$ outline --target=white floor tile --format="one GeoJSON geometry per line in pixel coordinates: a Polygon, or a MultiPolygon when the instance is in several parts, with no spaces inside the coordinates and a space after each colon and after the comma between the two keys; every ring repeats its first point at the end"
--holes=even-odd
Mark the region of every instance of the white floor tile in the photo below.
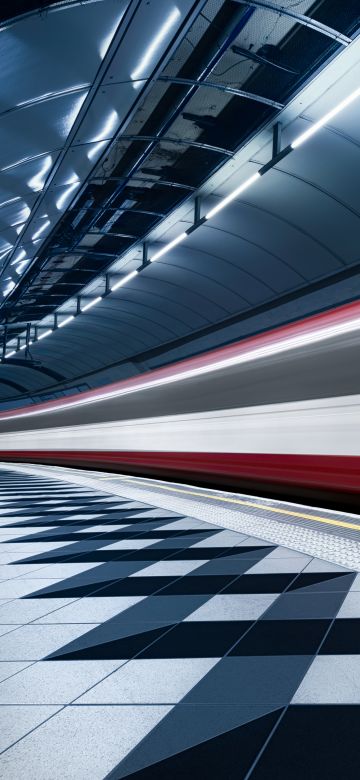
{"type": "Polygon", "coordinates": [[[85,633],[96,627],[96,624],[72,624],[50,625],[37,625],[31,624],[22,626],[0,638],[0,660],[39,660],[70,642],[85,633]]]}
{"type": "Polygon", "coordinates": [[[12,580],[3,581],[0,585],[0,598],[21,598],[39,590],[41,588],[45,588],[58,582],[58,578],[52,579],[48,579],[42,578],[40,584],[38,579],[29,578],[27,579],[20,579],[16,578],[12,580]]]}
{"type": "Polygon", "coordinates": [[[182,658],[178,659],[142,659],[130,661],[116,672],[79,699],[79,703],[124,704],[175,703],[179,701],[206,675],[219,659],[209,658],[182,658]]]}
{"type": "Polygon", "coordinates": [[[339,618],[360,618],[360,592],[356,591],[352,591],[347,594],[344,600],[336,617],[339,618]]]}
{"type": "MultiPolygon", "coordinates": [[[[61,623],[88,623],[91,619],[91,622],[101,623],[106,621],[137,603],[143,600],[144,596],[124,597],[84,597],[50,614],[47,614],[36,621],[36,623],[46,624],[61,623]]],[[[0,611],[0,622],[1,620],[1,609],[0,611]]]]}
{"type": "Polygon", "coordinates": [[[178,560],[174,561],[170,560],[169,561],[163,560],[165,561],[159,561],[144,568],[129,576],[131,577],[152,576],[180,576],[185,575],[205,564],[208,561],[200,560],[178,560]]]}
{"type": "Polygon", "coordinates": [[[234,531],[226,530],[221,530],[219,531],[217,526],[213,525],[214,534],[211,536],[209,536],[205,539],[192,545],[192,549],[208,547],[225,547],[234,546],[238,544],[241,540],[243,538],[242,535],[234,531]]]}
{"type": "Polygon", "coordinates": [[[301,572],[307,564],[307,559],[303,560],[302,557],[272,559],[270,560],[266,557],[247,570],[246,574],[294,573],[301,572]]]}
{"type": "Polygon", "coordinates": [[[80,660],[70,661],[40,661],[32,665],[10,678],[0,683],[0,704],[65,704],[69,703],[120,667],[126,661],[118,660],[80,660]]]}
{"type": "MultiPolygon", "coordinates": [[[[71,603],[74,599],[60,598],[50,598],[48,599],[38,598],[30,599],[15,599],[0,606],[0,624],[25,624],[37,619],[71,603]]],[[[54,621],[46,620],[43,622],[52,622],[54,621]]]]}
{"type": "Polygon", "coordinates": [[[102,525],[96,525],[88,527],[81,528],[74,532],[75,534],[84,533],[94,534],[101,533],[108,533],[112,531],[120,530],[128,526],[130,524],[121,524],[113,525],[106,524],[102,525]]]}
{"type": "Polygon", "coordinates": [[[0,662],[0,683],[4,680],[21,671],[29,666],[31,662],[0,662]]]}
{"type": "Polygon", "coordinates": [[[292,701],[297,704],[360,704],[360,655],[343,655],[317,656],[298,689],[292,701]]]}
{"type": "Polygon", "coordinates": [[[339,565],[323,560],[315,558],[309,563],[304,571],[307,573],[313,573],[330,572],[340,572],[349,573],[349,569],[339,565]]]}
{"type": "MultiPolygon", "coordinates": [[[[0,751],[4,750],[12,745],[60,710],[60,707],[52,706],[3,706],[1,709],[0,751]]],[[[12,769],[10,768],[7,776],[8,780],[16,780],[21,776],[13,774],[12,769]]],[[[5,775],[1,774],[0,777],[5,778],[5,775]]],[[[0,761],[2,764],[2,757],[0,761]]]]}
{"type": "Polygon", "coordinates": [[[192,613],[185,620],[190,622],[197,621],[225,621],[232,620],[236,621],[249,620],[255,620],[263,614],[280,594],[217,594],[192,613]]]}
{"type": "Polygon", "coordinates": [[[65,708],[6,752],[2,758],[3,777],[12,780],[25,777],[29,780],[88,780],[102,780],[155,726],[172,708],[168,706],[126,707],[86,707],[75,706],[65,708]]]}
{"type": "Polygon", "coordinates": [[[103,550],[113,550],[142,549],[148,547],[157,543],[164,540],[157,538],[148,538],[146,539],[135,538],[131,539],[125,539],[119,540],[111,544],[102,547],[103,550]]]}

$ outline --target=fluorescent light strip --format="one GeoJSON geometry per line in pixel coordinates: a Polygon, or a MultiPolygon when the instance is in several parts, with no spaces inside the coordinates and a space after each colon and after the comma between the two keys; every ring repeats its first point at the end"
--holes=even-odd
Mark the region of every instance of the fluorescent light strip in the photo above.
{"type": "Polygon", "coordinates": [[[357,99],[360,97],[360,87],[359,87],[354,91],[316,122],[303,133],[294,140],[291,144],[292,149],[296,149],[310,138],[320,129],[357,99]]]}
{"type": "Polygon", "coordinates": [[[6,359],[16,354],[16,350],[14,350],[9,353],[5,355],[5,357],[6,359]]]}
{"type": "Polygon", "coordinates": [[[159,259],[163,256],[179,243],[185,240],[189,236],[185,231],[178,236],[166,245],[154,255],[150,258],[150,262],[153,262],[159,259]]]}
{"type": "Polygon", "coordinates": [[[95,397],[83,399],[79,398],[71,402],[61,404],[51,409],[47,408],[11,415],[11,419],[46,414],[76,407],[101,402],[112,398],[124,396],[137,392],[147,390],[200,376],[257,360],[280,354],[284,352],[310,345],[360,330],[360,316],[349,321],[339,324],[322,327],[297,335],[280,338],[277,342],[257,347],[250,347],[242,353],[221,359],[216,362],[194,368],[186,369],[175,374],[146,382],[139,382],[131,386],[101,394],[95,397]]]}
{"type": "Polygon", "coordinates": [[[260,172],[256,172],[234,190],[230,194],[224,198],[212,209],[205,215],[205,219],[208,220],[210,219],[223,209],[256,181],[261,178],[260,172]]]}
{"type": "MultiPolygon", "coordinates": [[[[293,151],[300,146],[331,120],[360,97],[360,86],[349,95],[293,141],[290,146],[293,151]]],[[[209,220],[218,213],[261,177],[261,173],[256,172],[221,201],[205,215],[205,220],[209,220]]],[[[303,340],[298,345],[291,339],[291,346],[283,346],[278,352],[293,348],[299,345],[304,346],[315,341],[320,341],[326,338],[330,338],[336,335],[358,329],[358,325],[350,323],[341,326],[336,326],[337,333],[333,332],[330,327],[326,329],[326,335],[319,336],[320,330],[315,336],[311,335],[310,341],[303,340]],[[350,325],[350,329],[345,328],[350,325]]],[[[151,258],[149,262],[154,262],[163,256],[178,244],[187,238],[188,233],[184,232],[167,244],[151,258]]],[[[110,288],[114,292],[137,275],[138,270],[134,270],[110,288]]],[[[103,299],[99,296],[84,306],[80,311],[85,312],[103,299]]],[[[261,353],[248,359],[245,354],[246,361],[256,357],[263,357],[267,354],[277,354],[273,351],[267,353],[263,347],[261,353]]],[[[57,327],[62,327],[75,317],[71,316],[57,327]]],[[[50,330],[38,337],[38,341],[50,334],[53,330],[50,330]]],[[[40,410],[30,414],[41,414],[40,410]]],[[[40,229],[41,233],[45,229],[45,225],[40,229]]],[[[12,351],[7,357],[16,353],[12,351]]],[[[38,230],[33,239],[40,233],[38,230]]],[[[355,320],[356,324],[360,320],[355,320]]],[[[214,366],[211,370],[216,370],[214,366]]],[[[219,367],[223,367],[222,363],[219,367]]]]}
{"type": "Polygon", "coordinates": [[[39,335],[37,340],[39,341],[43,339],[52,333],[54,331],[51,329],[49,329],[43,333],[40,335],[39,335]]]}
{"type": "Polygon", "coordinates": [[[111,291],[115,291],[124,285],[128,282],[133,278],[138,275],[138,270],[135,270],[129,273],[117,282],[111,287],[111,291]]]}
{"type": "Polygon", "coordinates": [[[84,312],[88,310],[94,306],[102,300],[102,297],[100,296],[91,301],[83,307],[81,309],[82,312],[84,312]]]}
{"type": "Polygon", "coordinates": [[[64,320],[60,323],[58,324],[58,328],[62,328],[74,319],[74,315],[70,315],[64,320]]]}

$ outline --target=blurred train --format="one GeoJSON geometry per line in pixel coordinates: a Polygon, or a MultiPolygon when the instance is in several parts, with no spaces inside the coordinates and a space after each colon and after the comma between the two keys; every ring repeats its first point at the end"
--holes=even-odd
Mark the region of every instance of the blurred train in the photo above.
{"type": "Polygon", "coordinates": [[[0,460],[88,467],[214,485],[221,484],[248,492],[325,500],[332,497],[355,506],[360,496],[360,303],[353,303],[150,372],[82,394],[0,413],[0,460]]]}

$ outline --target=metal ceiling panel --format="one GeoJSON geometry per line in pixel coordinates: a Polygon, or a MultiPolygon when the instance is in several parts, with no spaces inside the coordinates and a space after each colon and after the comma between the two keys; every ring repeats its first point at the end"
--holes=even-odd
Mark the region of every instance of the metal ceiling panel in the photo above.
{"type": "Polygon", "coordinates": [[[29,105],[18,111],[8,113],[0,116],[0,145],[2,149],[2,168],[13,165],[23,160],[55,151],[62,147],[70,131],[87,93],[83,91],[80,95],[63,95],[41,103],[29,105]]]}
{"type": "MultiPolygon", "coordinates": [[[[40,160],[20,164],[33,166],[29,179],[45,179],[44,165],[50,153],[70,143],[52,180],[53,168],[33,212],[31,225],[20,235],[21,244],[36,258],[30,274],[5,304],[11,328],[18,317],[40,319],[42,329],[54,326],[52,311],[76,312],[78,293],[84,293],[83,302],[107,292],[118,275],[140,267],[142,248],[137,238],[149,241],[148,257],[193,223],[193,203],[183,201],[193,193],[201,193],[200,216],[271,158],[273,122],[282,121],[282,147],[309,126],[359,82],[360,57],[351,52],[359,43],[349,41],[307,26],[296,14],[314,14],[315,4],[303,0],[287,14],[285,8],[260,8],[261,3],[200,2],[186,37],[175,50],[172,30],[196,4],[187,0],[177,2],[178,15],[172,3],[132,0],[131,9],[137,11],[128,28],[122,26],[83,107],[72,139],[61,130],[62,111],[52,118],[57,134],[57,144],[45,146],[40,160]],[[106,154],[73,206],[68,205],[106,147],[106,154]],[[320,69],[340,51],[336,72],[329,64],[321,87],[320,69]],[[179,82],[150,82],[143,93],[137,85],[164,75],[179,82]],[[318,69],[319,75],[290,103],[290,98],[318,69]],[[43,252],[42,239],[65,213],[43,252]],[[154,70],[171,42],[164,71],[154,70]],[[109,153],[105,143],[122,124],[121,130],[109,153]],[[214,82],[213,86],[197,84],[198,78],[214,82]],[[134,248],[129,242],[121,233],[134,235],[134,248]],[[226,92],[230,87],[248,96],[226,92]],[[269,106],[256,99],[257,95],[268,100],[269,106]],[[43,227],[38,244],[35,232],[43,227]],[[227,155],[230,161],[220,169],[227,155]]],[[[310,144],[286,157],[253,187],[157,262],[141,269],[139,275],[71,324],[31,347],[31,356],[53,371],[60,363],[68,379],[144,354],[144,364],[153,365],[151,353],[170,355],[175,342],[240,317],[251,316],[276,306],[285,296],[305,296],[311,285],[323,283],[346,271],[358,261],[357,241],[360,197],[355,175],[359,141],[358,118],[354,107],[321,132],[310,144]]],[[[10,179],[22,199],[4,212],[10,223],[26,201],[26,186],[34,204],[35,193],[19,176],[0,172],[0,192],[12,196],[10,179]]],[[[319,0],[317,18],[335,27],[334,0],[319,0]]],[[[3,220],[0,205],[0,242],[14,241],[14,231],[3,220]]],[[[0,370],[21,377],[23,369],[8,365],[0,370]]],[[[100,7],[96,2],[80,8],[85,20],[88,7],[100,7]]],[[[45,101],[50,108],[63,98],[45,101]]],[[[27,115],[30,107],[12,113],[27,115]]],[[[60,74],[64,84],[68,75],[66,69],[60,74]]],[[[349,17],[355,25],[355,8],[349,17]]],[[[82,39],[76,54],[82,56],[82,39]]],[[[35,120],[29,134],[37,131],[35,120]]]]}
{"type": "Polygon", "coordinates": [[[98,0],[84,6],[80,4],[55,8],[41,15],[37,14],[10,24],[0,31],[0,70],[2,74],[1,113],[35,99],[83,86],[92,82],[118,24],[128,4],[125,0],[98,0]]]}

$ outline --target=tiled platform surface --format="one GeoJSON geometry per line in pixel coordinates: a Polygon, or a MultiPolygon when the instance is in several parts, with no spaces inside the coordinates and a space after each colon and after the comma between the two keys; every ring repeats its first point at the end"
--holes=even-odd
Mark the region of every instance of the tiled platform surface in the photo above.
{"type": "Polygon", "coordinates": [[[360,576],[356,571],[274,543],[158,506],[156,500],[144,502],[109,492],[109,483],[81,484],[51,478],[51,471],[14,469],[0,470],[0,777],[7,780],[113,779],[162,780],[186,778],[229,780],[311,780],[359,777],[360,675],[360,576]]]}

